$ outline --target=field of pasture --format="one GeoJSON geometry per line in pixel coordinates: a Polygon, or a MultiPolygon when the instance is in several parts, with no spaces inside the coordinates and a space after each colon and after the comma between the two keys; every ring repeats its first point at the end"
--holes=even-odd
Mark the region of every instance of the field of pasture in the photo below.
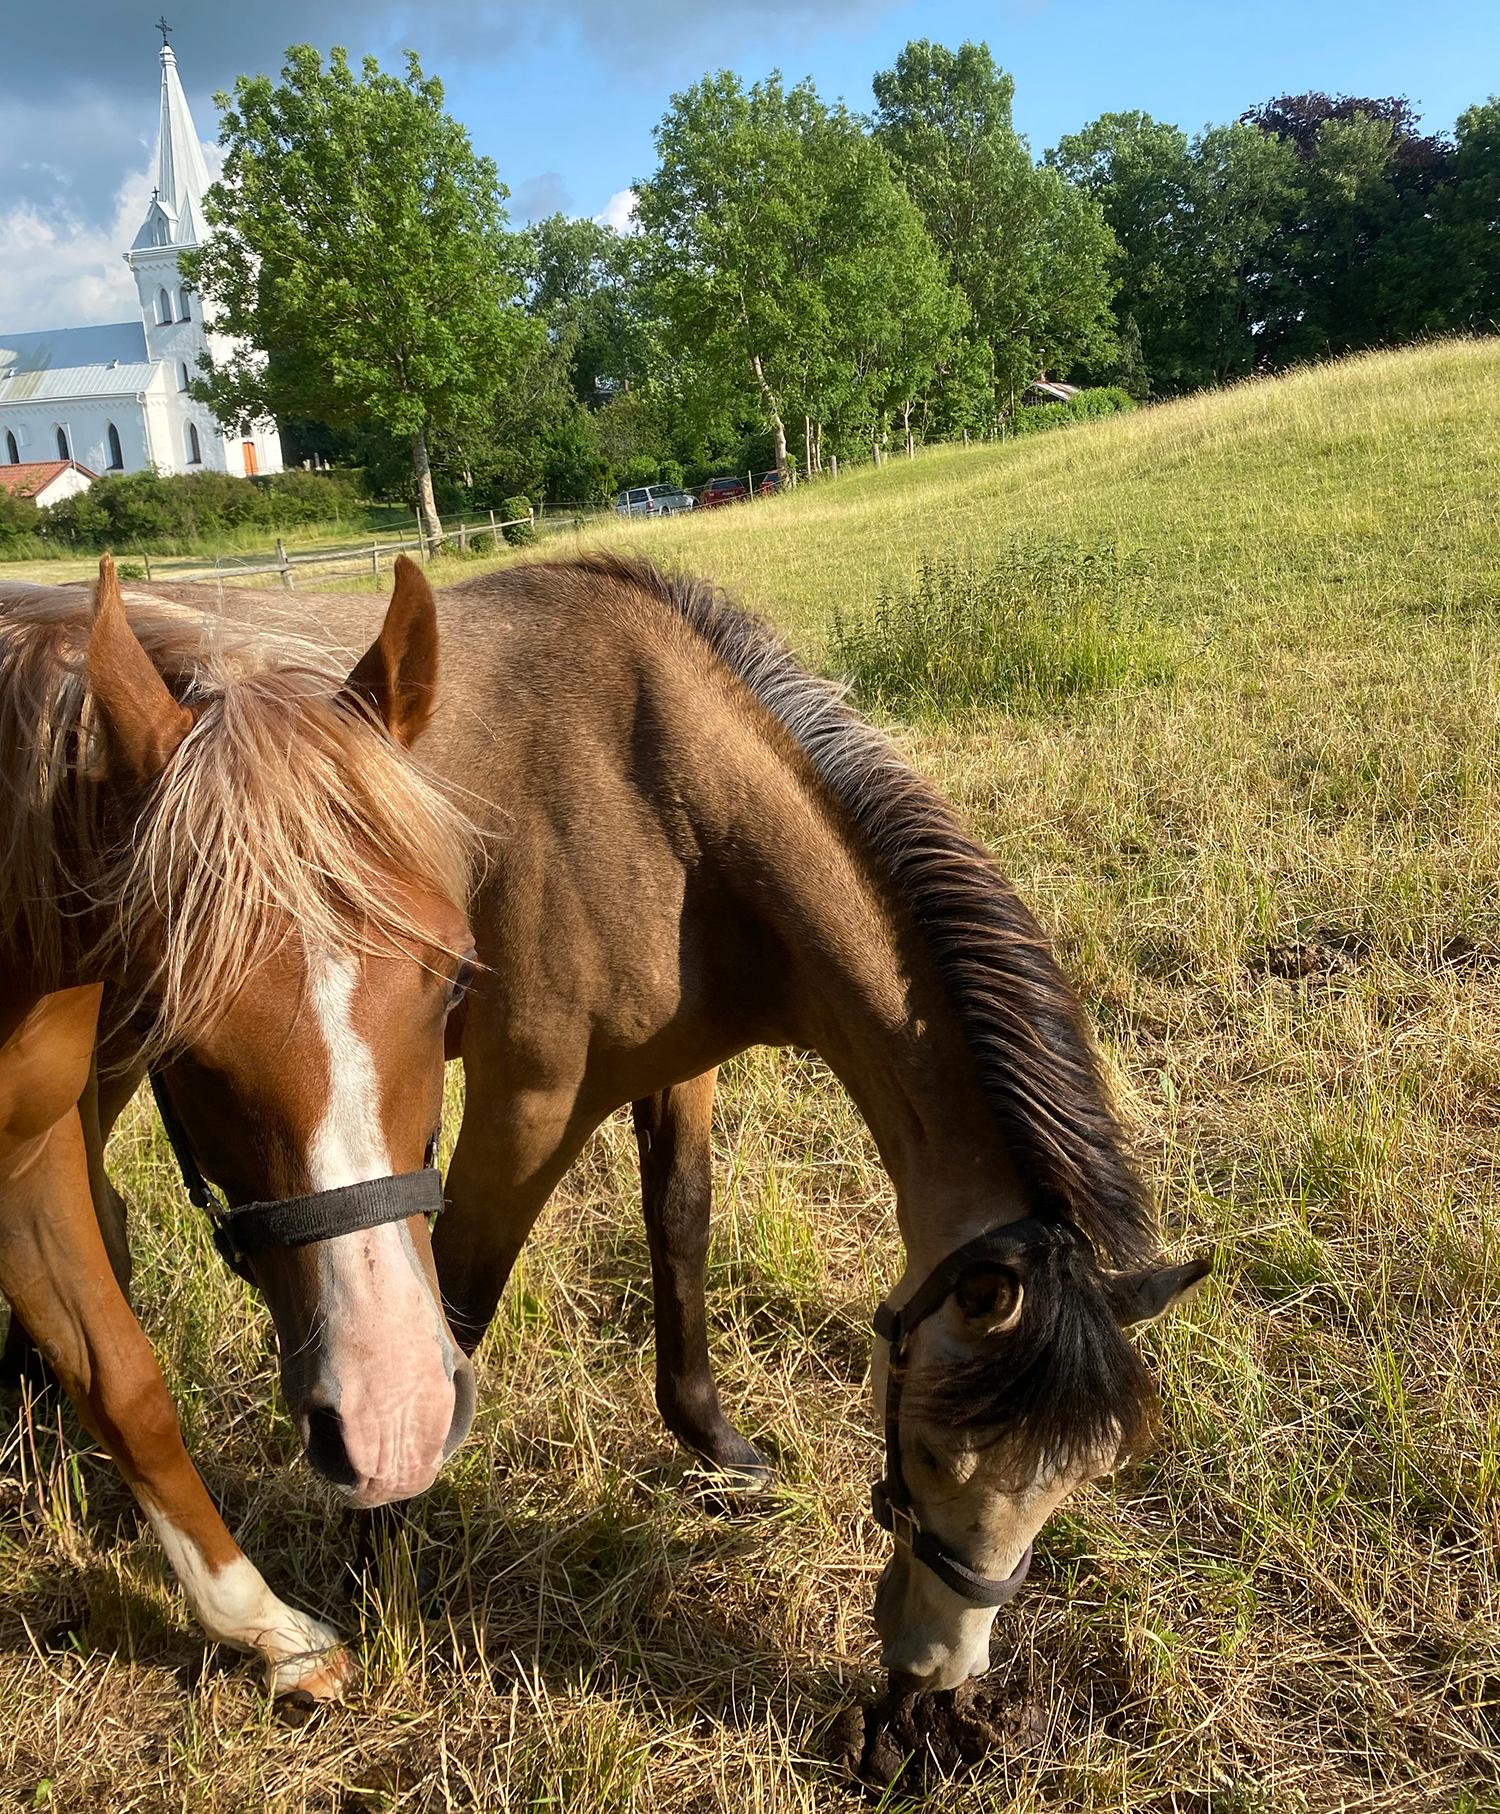
{"type": "MultiPolygon", "coordinates": [[[[1136,1129],[1174,1255],[1217,1249],[1216,1279],[1180,1316],[1143,1337],[1168,1411],[1160,1449],[1072,1503],[1044,1532],[1029,1586],[997,1622],[995,1664],[1030,1711],[1013,1749],[927,1805],[1020,1814],[1495,1814],[1500,1802],[1500,655],[1500,340],[1361,359],[1004,446],[938,452],[699,520],[609,525],[612,541],[712,575],[785,629],[811,665],[855,670],[858,695],[953,799],[1044,920],[1088,1003],[1136,1129]]],[[[275,1588],[353,1633],[365,1673],[352,1705],[297,1731],[276,1723],[240,1661],[206,1649],[106,1460],[73,1441],[54,1407],[0,1406],[0,1803],[78,1813],[559,1809],[572,1814],[792,1814],[860,1805],[821,1760],[831,1717],[875,1679],[870,1597],[888,1546],[865,1512],[878,1450],[864,1380],[869,1310],[899,1269],[887,1187],[861,1122],[821,1067],[793,1053],[754,1052],[730,1067],[721,1092],[710,1318],[728,1410],[781,1464],[781,1485],[753,1515],[714,1515],[652,1408],[649,1275],[627,1118],[602,1131],[541,1221],[482,1354],[475,1435],[359,1576],[350,1519],[303,1466],[274,1394],[267,1318],[213,1257],[142,1102],[117,1133],[113,1169],[136,1206],[137,1295],[210,1489],[275,1588]]]]}

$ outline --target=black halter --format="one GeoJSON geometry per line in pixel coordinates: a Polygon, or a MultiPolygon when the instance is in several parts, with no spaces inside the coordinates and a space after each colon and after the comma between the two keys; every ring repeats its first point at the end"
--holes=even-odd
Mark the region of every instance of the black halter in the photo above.
{"type": "Polygon", "coordinates": [[[888,1342],[890,1351],[885,1399],[885,1475],[872,1486],[872,1512],[876,1521],[954,1593],[974,1607],[1001,1607],[1015,1595],[1026,1578],[1033,1554],[1029,1543],[1012,1575],[999,1580],[974,1571],[935,1534],[921,1526],[905,1480],[900,1449],[900,1401],[908,1340],[916,1328],[942,1306],[967,1267],[979,1260],[1005,1262],[1030,1249],[1074,1240],[1068,1228],[1028,1218],[988,1230],[945,1256],[899,1309],[883,1301],[873,1315],[874,1332],[888,1342]]]}
{"type": "Polygon", "coordinates": [[[149,1073],[153,1094],[190,1201],[210,1217],[214,1245],[224,1262],[241,1278],[253,1283],[247,1256],[274,1246],[299,1246],[422,1214],[434,1219],[443,1207],[442,1183],[436,1168],[437,1135],[429,1142],[422,1171],[377,1178],[298,1197],[230,1206],[219,1197],[200,1169],[184,1127],[173,1106],[161,1076],[154,1069],[149,1073]]]}

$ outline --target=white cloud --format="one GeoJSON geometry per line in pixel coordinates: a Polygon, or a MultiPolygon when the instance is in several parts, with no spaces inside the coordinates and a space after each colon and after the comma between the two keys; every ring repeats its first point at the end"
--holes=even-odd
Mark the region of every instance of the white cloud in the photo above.
{"type": "MultiPolygon", "coordinates": [[[[64,203],[48,208],[25,202],[0,212],[0,330],[15,332],[110,323],[134,318],[139,308],[135,284],[124,258],[148,209],[157,162],[154,151],[147,167],[129,173],[117,192],[108,224],[99,227],[83,221],[64,203]]],[[[211,179],[218,174],[224,156],[219,146],[203,145],[211,179]]]]}
{"type": "Polygon", "coordinates": [[[593,220],[598,224],[609,227],[623,235],[637,231],[636,218],[637,197],[633,188],[626,188],[612,194],[601,211],[594,215],[593,220]]]}

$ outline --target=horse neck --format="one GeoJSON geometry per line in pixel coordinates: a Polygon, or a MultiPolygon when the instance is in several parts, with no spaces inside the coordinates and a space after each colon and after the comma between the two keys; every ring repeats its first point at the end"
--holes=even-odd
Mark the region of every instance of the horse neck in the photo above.
{"type": "Polygon", "coordinates": [[[827,1062],[851,1094],[874,1138],[896,1192],[898,1220],[912,1268],[919,1271],[984,1229],[1026,1213],[1021,1185],[978,1081],[972,1054],[930,952],[909,923],[899,900],[856,836],[806,783],[795,801],[784,797],[781,813],[763,788],[757,795],[756,824],[738,827],[740,858],[755,877],[754,911],[767,919],[782,960],[777,1005],[784,1042],[813,1050],[827,1062]]]}

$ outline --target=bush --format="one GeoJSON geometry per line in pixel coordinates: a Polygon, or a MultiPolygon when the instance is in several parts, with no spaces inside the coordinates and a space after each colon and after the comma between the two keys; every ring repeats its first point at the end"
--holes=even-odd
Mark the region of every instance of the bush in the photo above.
{"type": "Polygon", "coordinates": [[[1081,390],[1068,400],[1036,405],[1019,405],[1010,417],[1010,431],[1018,436],[1134,410],[1136,403],[1124,389],[1111,386],[1081,390]]]}
{"type": "Polygon", "coordinates": [[[164,553],[211,547],[249,529],[263,529],[271,534],[308,523],[365,519],[364,504],[355,475],[293,471],[246,480],[215,472],[168,477],[145,471],[97,480],[88,490],[63,501],[47,514],[44,533],[48,542],[78,549],[145,548],[164,553]]]}
{"type": "Polygon", "coordinates": [[[507,542],[517,546],[533,541],[535,533],[531,521],[515,520],[528,518],[531,507],[530,500],[522,495],[504,499],[501,509],[501,519],[507,525],[502,532],[507,542]]]}
{"type": "Polygon", "coordinates": [[[831,654],[863,702],[918,715],[944,716],[999,703],[1034,709],[1117,686],[1160,682],[1174,670],[1168,647],[1148,611],[1155,594],[1155,573],[1144,556],[1037,541],[1015,544],[990,566],[926,561],[913,587],[882,591],[871,613],[861,616],[835,615],[831,654]]]}

